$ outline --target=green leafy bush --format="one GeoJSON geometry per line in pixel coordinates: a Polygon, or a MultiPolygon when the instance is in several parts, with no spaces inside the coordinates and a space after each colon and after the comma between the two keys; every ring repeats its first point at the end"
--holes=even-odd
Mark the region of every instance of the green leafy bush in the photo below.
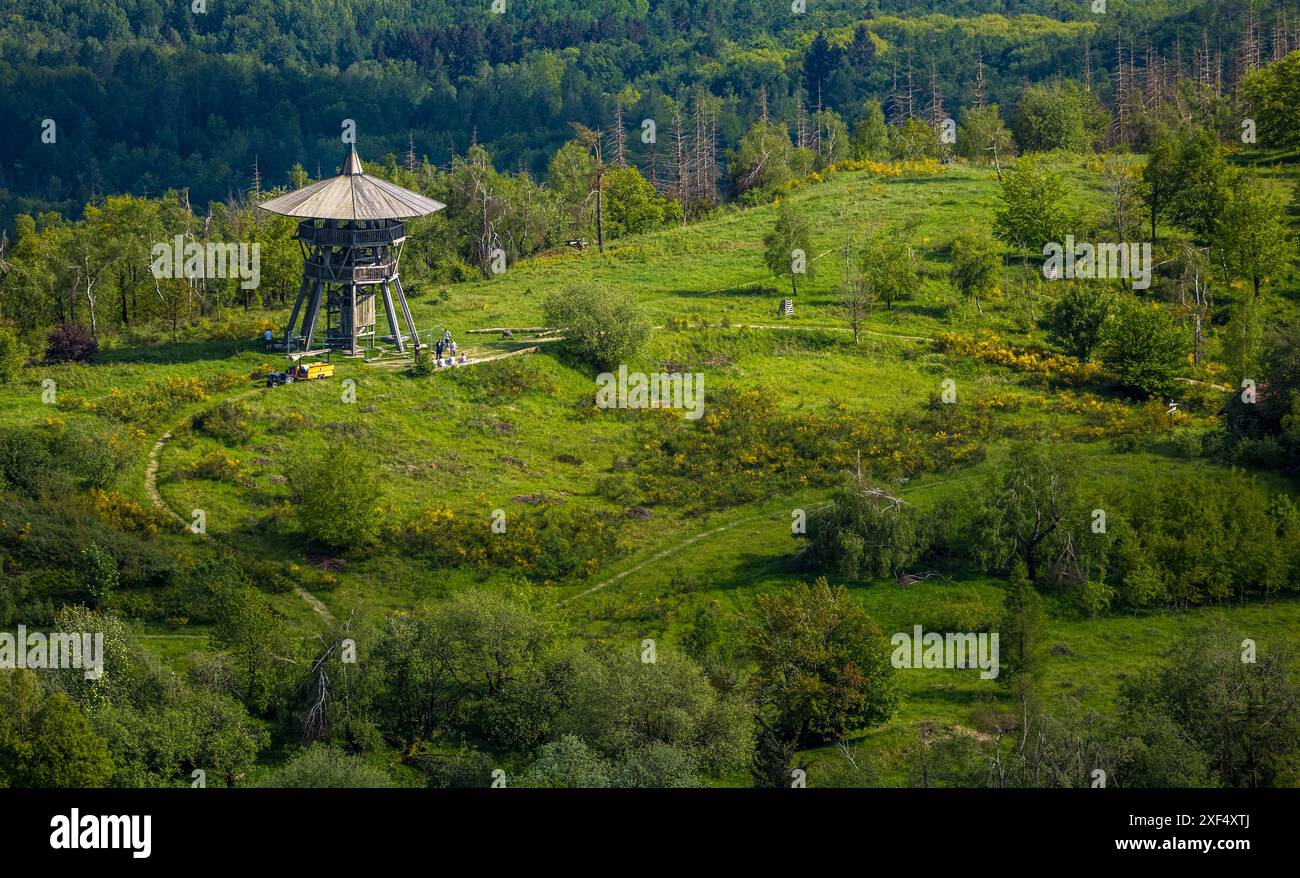
{"type": "Polygon", "coordinates": [[[220,451],[209,451],[190,463],[185,472],[190,478],[238,484],[244,484],[247,478],[241,461],[220,451]]]}
{"type": "Polygon", "coordinates": [[[373,542],[380,529],[383,503],[364,488],[365,480],[358,480],[371,463],[365,456],[349,445],[333,444],[323,454],[303,456],[289,468],[288,479],[298,521],[310,538],[333,550],[363,547],[373,542]]]}
{"type": "Polygon", "coordinates": [[[1119,305],[1114,316],[1107,321],[1102,343],[1103,358],[1106,365],[1126,387],[1148,395],[1165,395],[1173,389],[1176,377],[1184,366],[1189,344],[1185,334],[1159,306],[1142,302],[1131,297],[1119,305]]]}
{"type": "Polygon", "coordinates": [[[247,405],[237,400],[224,400],[211,409],[196,416],[193,421],[194,428],[229,445],[237,445],[246,442],[253,434],[251,413],[247,405]]]}
{"type": "Polygon", "coordinates": [[[563,344],[585,361],[601,369],[612,369],[637,354],[650,336],[651,324],[639,302],[629,293],[597,286],[585,288],[572,287],[548,296],[543,305],[546,323],[566,336],[563,344]]]}
{"type": "Polygon", "coordinates": [[[27,351],[12,331],[6,327],[0,327],[0,385],[11,383],[21,374],[21,370],[27,358],[27,351]]]}
{"type": "Polygon", "coordinates": [[[553,582],[572,577],[584,578],[621,553],[617,538],[620,522],[612,513],[577,509],[547,504],[520,513],[510,512],[505,532],[494,533],[480,522],[456,516],[450,509],[439,507],[426,509],[413,519],[393,528],[390,536],[406,545],[411,551],[442,567],[470,566],[513,570],[536,582],[553,582]]]}
{"type": "Polygon", "coordinates": [[[339,749],[322,745],[315,745],[297,754],[283,767],[269,775],[259,786],[277,788],[385,788],[394,786],[385,771],[370,765],[362,758],[350,755],[339,749]]]}
{"type": "Polygon", "coordinates": [[[808,516],[805,548],[801,552],[802,561],[812,569],[836,573],[848,581],[894,576],[916,560],[928,544],[924,519],[912,505],[881,490],[864,484],[854,484],[837,491],[830,504],[814,510],[808,516]]]}

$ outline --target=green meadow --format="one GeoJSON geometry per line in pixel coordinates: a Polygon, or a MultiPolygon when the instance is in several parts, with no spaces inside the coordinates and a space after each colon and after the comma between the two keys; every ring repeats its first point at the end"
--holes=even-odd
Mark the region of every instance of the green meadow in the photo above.
{"type": "MultiPolygon", "coordinates": [[[[506,569],[435,566],[391,544],[339,560],[310,546],[294,522],[288,479],[294,464],[344,442],[364,451],[365,467],[338,477],[373,501],[376,516],[395,523],[441,509],[471,529],[549,509],[600,510],[619,522],[613,549],[592,569],[541,586],[576,635],[633,649],[646,637],[677,648],[700,607],[719,607],[730,637],[745,625],[755,598],[816,577],[798,564],[793,517],[827,502],[834,485],[759,484],[754,499],[705,505],[688,496],[646,502],[645,478],[676,475],[670,458],[662,474],[626,475],[662,430],[685,429],[679,412],[596,410],[594,371],[566,354],[563,342],[518,331],[512,340],[473,329],[541,326],[546,295],[566,288],[602,285],[628,291],[644,304],[656,330],[629,370],[703,373],[706,410],[720,394],[755,392],[788,416],[840,415],[871,424],[922,411],[948,378],[956,383],[958,410],[986,403],[993,426],[967,464],[893,480],[892,490],[921,509],[934,510],[980,486],[1016,438],[1051,438],[1076,444],[1090,478],[1132,484],[1186,470],[1221,471],[1219,464],[1175,454],[1163,432],[1130,448],[1119,434],[1075,439],[1088,420],[1071,402],[1088,394],[1127,411],[1140,407],[1102,385],[1064,386],[1028,371],[951,357],[932,341],[940,333],[991,334],[1010,347],[1044,343],[1032,263],[1010,259],[1004,285],[981,312],[959,300],[947,280],[946,247],[958,234],[988,230],[1000,191],[993,169],[956,164],[928,178],[882,178],[863,172],[841,172],[782,195],[812,221],[814,251],[791,318],[776,315],[789,286],[762,268],[762,239],[777,217],[776,205],[722,208],[705,221],[616,240],[605,254],[565,250],[522,261],[495,279],[438,287],[426,283],[412,306],[420,328],[450,329],[471,361],[538,345],[536,352],[418,377],[403,367],[333,356],[338,371],[328,380],[267,389],[255,374],[281,362],[250,339],[108,349],[97,364],[28,369],[24,382],[0,389],[0,423],[13,426],[99,418],[110,394],[145,393],[152,382],[221,379],[219,388],[129,424],[134,455],[116,490],[146,508],[154,503],[145,486],[152,457],[161,502],[184,521],[202,509],[209,541],[170,521],[155,540],[181,555],[223,550],[279,567],[338,619],[403,612],[469,588],[511,589],[515,579],[506,569]],[[841,311],[845,253],[869,227],[906,227],[927,275],[919,296],[872,311],[856,344],[841,311]],[[224,402],[238,406],[249,434],[232,444],[193,426],[192,419],[224,402]],[[227,478],[197,476],[205,461],[225,459],[227,478]],[[41,400],[48,378],[59,400],[41,400]]],[[[1125,678],[1151,670],[1171,645],[1211,618],[1222,618],[1266,647],[1297,641],[1300,600],[1082,617],[1051,599],[1045,696],[1105,711],[1125,678]]],[[[889,781],[898,781],[919,723],[974,728],[977,711],[1010,708],[1008,691],[971,670],[902,670],[902,703],[894,719],[859,736],[889,781]]],[[[1000,607],[1005,583],[973,572],[905,585],[883,580],[850,589],[886,633],[947,619],[964,606],[1000,607]]],[[[142,642],[163,661],[182,667],[208,646],[205,629],[180,618],[138,624],[142,642]]],[[[1071,184],[1071,209],[1084,216],[1101,212],[1102,185],[1083,158],[1067,156],[1052,160],[1071,184]]],[[[273,604],[299,631],[310,632],[321,618],[298,592],[274,589],[273,604]]],[[[1185,432],[1212,430],[1214,390],[1187,384],[1185,432]]],[[[1189,366],[1188,375],[1213,383],[1215,374],[1189,366]]],[[[1296,485],[1274,477],[1273,490],[1295,493],[1296,485]]],[[[288,314],[267,312],[265,322],[279,325],[288,314]]]]}

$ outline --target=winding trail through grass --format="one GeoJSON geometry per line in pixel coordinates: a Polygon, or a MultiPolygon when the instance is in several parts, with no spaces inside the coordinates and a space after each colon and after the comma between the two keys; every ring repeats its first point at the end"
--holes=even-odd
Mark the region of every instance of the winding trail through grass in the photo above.
{"type": "MultiPolygon", "coordinates": [[[[206,531],[193,531],[190,523],[166,504],[157,486],[157,477],[160,453],[172,436],[173,431],[169,430],[159,437],[149,452],[144,481],[144,490],[154,507],[164,512],[185,529],[205,539],[219,542],[206,531]]],[[[328,608],[317,598],[299,585],[295,584],[293,588],[294,592],[317,613],[327,621],[334,622],[335,618],[328,608]]],[[[253,395],[257,391],[248,391],[229,398],[231,400],[243,399],[253,395]]],[[[240,551],[228,543],[220,543],[233,551],[240,551]]]]}
{"type": "MultiPolygon", "coordinates": [[[[205,530],[200,532],[191,531],[191,523],[166,504],[158,488],[158,473],[161,452],[173,436],[173,432],[186,419],[182,419],[157,439],[148,455],[143,485],[145,493],[154,507],[166,514],[182,527],[203,538],[217,542],[236,552],[240,551],[228,542],[219,541],[205,530]]],[[[293,589],[296,595],[325,620],[333,623],[336,619],[326,605],[300,585],[295,584],[293,589]]],[[[516,356],[537,352],[540,348],[535,345],[526,348],[467,361],[463,364],[457,364],[456,368],[468,367],[516,356]]],[[[262,388],[258,388],[228,397],[229,401],[241,400],[256,395],[262,388]]]]}
{"type": "Polygon", "coordinates": [[[593,593],[619,581],[652,563],[663,559],[689,546],[740,525],[761,520],[767,517],[761,515],[738,519],[704,532],[699,533],[652,555],[639,563],[579,593],[560,601],[561,606],[593,593]]]}
{"type": "MultiPolygon", "coordinates": [[[[734,324],[738,328],[797,331],[797,330],[820,331],[843,333],[853,333],[850,327],[821,325],[779,324],[734,324]]],[[[864,329],[860,329],[858,334],[905,340],[933,342],[937,340],[932,337],[896,334],[864,329]]]]}

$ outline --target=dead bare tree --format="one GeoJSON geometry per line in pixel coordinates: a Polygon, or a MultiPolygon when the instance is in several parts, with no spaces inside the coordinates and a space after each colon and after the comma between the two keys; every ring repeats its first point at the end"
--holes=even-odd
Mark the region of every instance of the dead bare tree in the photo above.
{"type": "Polygon", "coordinates": [[[593,173],[593,188],[595,203],[598,245],[599,252],[604,253],[603,224],[603,180],[607,169],[603,161],[602,148],[602,132],[588,128],[580,123],[570,122],[571,126],[578,140],[594,152],[595,162],[593,173]]]}
{"type": "Polygon", "coordinates": [[[412,173],[416,171],[418,167],[418,163],[415,152],[413,136],[413,132],[408,129],[408,149],[404,158],[404,169],[412,173]]]}
{"type": "Polygon", "coordinates": [[[808,127],[804,109],[804,102],[802,92],[799,92],[796,96],[796,104],[795,133],[796,137],[795,146],[799,149],[806,149],[809,145],[809,140],[808,127]]]}
{"type": "Polygon", "coordinates": [[[930,101],[927,109],[929,123],[937,129],[948,117],[946,113],[937,75],[937,67],[933,62],[930,77],[930,101]]]}
{"type": "Polygon", "coordinates": [[[913,75],[912,56],[909,50],[907,61],[906,112],[906,119],[909,121],[915,117],[914,107],[915,91],[913,75]]]}
{"type": "Polygon", "coordinates": [[[494,251],[500,248],[500,238],[497,227],[504,217],[506,208],[504,200],[494,193],[488,183],[492,175],[491,163],[486,161],[482,151],[472,151],[464,160],[464,166],[467,170],[468,191],[462,193],[467,201],[476,204],[479,222],[479,235],[476,243],[479,259],[479,265],[485,274],[489,273],[494,251]]]}
{"type": "Polygon", "coordinates": [[[329,643],[323,651],[317,655],[302,686],[310,691],[310,701],[302,722],[303,739],[308,742],[321,740],[328,736],[330,728],[330,682],[327,661],[335,652],[337,643],[329,643]]]}
{"type": "MultiPolygon", "coordinates": [[[[348,643],[352,619],[350,618],[331,631],[316,635],[319,646],[308,662],[306,671],[298,685],[298,691],[304,698],[306,704],[301,723],[303,740],[308,743],[328,738],[333,725],[333,717],[340,702],[345,716],[350,702],[350,688],[348,678],[349,659],[344,645],[348,643]],[[336,692],[331,675],[331,659],[339,659],[338,672],[342,685],[341,691],[336,692]]],[[[289,664],[302,666],[302,662],[293,657],[276,657],[289,664]]]]}
{"type": "Polygon", "coordinates": [[[707,123],[702,90],[697,89],[692,96],[692,119],[694,128],[693,149],[691,164],[692,177],[691,202],[697,202],[706,198],[707,186],[707,144],[708,140],[707,123]]]}
{"type": "Polygon", "coordinates": [[[1136,172],[1132,165],[1123,157],[1116,155],[1108,155],[1102,161],[1102,179],[1110,204],[1110,214],[1111,220],[1119,236],[1118,241],[1129,241],[1129,231],[1139,209],[1136,172]]]}
{"type": "Polygon", "coordinates": [[[889,125],[894,126],[901,125],[903,121],[902,114],[902,99],[899,91],[898,78],[898,65],[896,57],[893,63],[892,84],[890,95],[890,110],[889,125]]]}
{"type": "Polygon", "coordinates": [[[1193,331],[1193,360],[1197,365],[1202,362],[1204,354],[1204,328],[1210,319],[1213,301],[1209,286],[1210,266],[1208,260],[1208,248],[1203,249],[1185,243],[1182,249],[1182,273],[1176,285],[1176,292],[1180,308],[1193,331]]]}
{"type": "Polygon", "coordinates": [[[1130,70],[1127,65],[1121,37],[1117,35],[1116,42],[1116,65],[1114,99],[1115,103],[1115,115],[1112,125],[1113,141],[1119,145],[1126,145],[1129,140],[1129,117],[1131,81],[1130,70]]]}
{"type": "Polygon", "coordinates": [[[618,167],[626,167],[626,159],[625,155],[626,145],[626,136],[623,105],[620,98],[616,100],[612,134],[613,148],[613,166],[618,167]]]}
{"type": "Polygon", "coordinates": [[[1242,28],[1242,36],[1234,62],[1233,75],[1233,91],[1238,94],[1246,75],[1260,66],[1260,37],[1258,21],[1252,4],[1248,3],[1242,28]]]}
{"type": "Polygon", "coordinates": [[[859,342],[860,329],[876,305],[876,295],[864,276],[856,261],[852,239],[846,236],[844,247],[845,269],[845,292],[841,308],[853,334],[855,345],[859,342]]]}
{"type": "Polygon", "coordinates": [[[684,118],[680,104],[674,106],[673,131],[673,141],[675,176],[674,185],[674,198],[683,206],[683,225],[686,217],[686,208],[690,200],[689,183],[689,168],[688,164],[689,146],[688,139],[685,129],[684,118]]]}
{"type": "Polygon", "coordinates": [[[1000,166],[1000,161],[998,153],[999,148],[996,137],[990,136],[990,142],[991,146],[984,151],[991,151],[998,180],[1000,184],[1004,181],[1000,166]]]}

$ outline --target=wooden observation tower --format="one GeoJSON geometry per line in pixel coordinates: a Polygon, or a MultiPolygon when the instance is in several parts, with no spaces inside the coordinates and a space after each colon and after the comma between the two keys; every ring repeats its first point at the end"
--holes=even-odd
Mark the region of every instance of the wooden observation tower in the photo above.
{"type": "Polygon", "coordinates": [[[303,278],[285,335],[286,353],[309,352],[318,338],[323,348],[359,355],[361,339],[376,340],[376,293],[382,296],[390,336],[380,340],[393,343],[400,354],[407,353],[402,321],[416,352],[421,344],[399,277],[398,266],[405,237],[404,219],[429,215],[445,207],[442,203],[365,174],[354,145],[343,163],[342,174],[258,205],[262,210],[302,219],[294,236],[302,248],[304,260],[303,278]],[[323,307],[324,327],[319,326],[323,307]]]}

